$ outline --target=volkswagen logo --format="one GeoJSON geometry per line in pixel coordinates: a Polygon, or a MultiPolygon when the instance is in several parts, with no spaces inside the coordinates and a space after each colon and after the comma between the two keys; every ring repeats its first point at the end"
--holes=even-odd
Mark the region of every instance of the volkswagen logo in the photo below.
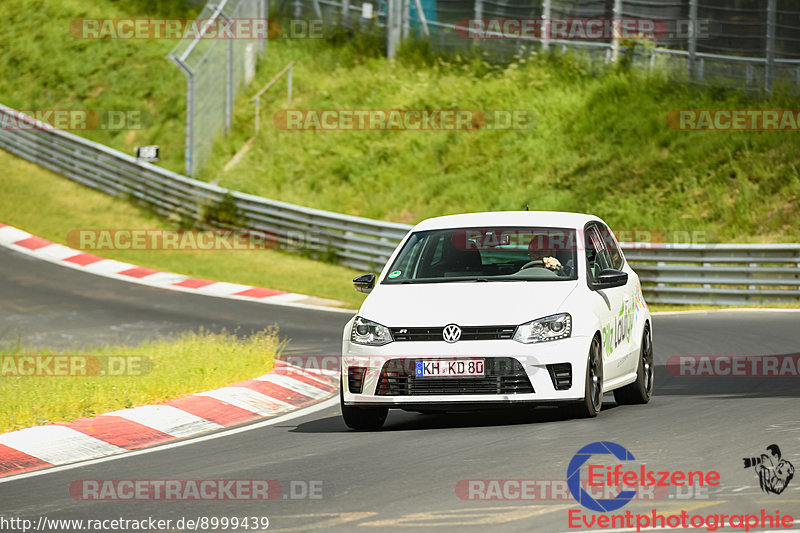
{"type": "Polygon", "coordinates": [[[442,334],[444,340],[449,343],[454,343],[458,341],[461,337],[462,332],[459,326],[455,324],[450,324],[444,327],[442,334]]]}

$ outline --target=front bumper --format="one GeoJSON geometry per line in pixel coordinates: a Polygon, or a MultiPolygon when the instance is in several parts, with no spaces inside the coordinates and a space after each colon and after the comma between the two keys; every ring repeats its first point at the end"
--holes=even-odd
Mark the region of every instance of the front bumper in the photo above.
{"type": "MultiPolygon", "coordinates": [[[[584,397],[586,366],[591,337],[571,337],[547,343],[527,345],[510,340],[466,341],[450,344],[443,342],[395,342],[379,347],[364,346],[345,341],[343,346],[342,369],[343,399],[345,404],[351,406],[383,406],[412,409],[433,406],[443,408],[508,406],[532,404],[555,404],[573,402],[584,397]],[[466,358],[486,358],[488,367],[491,358],[506,358],[518,361],[534,392],[522,393],[454,393],[422,394],[415,392],[398,395],[387,394],[385,386],[380,389],[382,371],[387,364],[394,365],[399,360],[413,368],[414,360],[466,358]],[[566,388],[554,378],[551,365],[569,363],[571,370],[571,386],[566,388]],[[362,390],[354,392],[350,390],[348,375],[351,367],[363,369],[362,390]]],[[[448,378],[433,379],[450,380],[454,379],[467,380],[471,378],[448,378]]],[[[416,378],[422,380],[428,380],[433,378],[416,378]]],[[[464,387],[469,391],[475,387],[464,387]]]]}

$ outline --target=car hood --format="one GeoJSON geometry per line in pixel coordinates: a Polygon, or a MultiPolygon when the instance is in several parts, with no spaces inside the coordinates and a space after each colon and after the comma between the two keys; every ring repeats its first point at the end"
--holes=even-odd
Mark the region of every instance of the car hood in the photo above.
{"type": "Polygon", "coordinates": [[[390,327],[442,326],[451,323],[462,325],[515,325],[559,312],[563,302],[577,286],[577,281],[541,282],[460,282],[394,285],[378,285],[363,303],[359,314],[365,318],[390,327]]]}

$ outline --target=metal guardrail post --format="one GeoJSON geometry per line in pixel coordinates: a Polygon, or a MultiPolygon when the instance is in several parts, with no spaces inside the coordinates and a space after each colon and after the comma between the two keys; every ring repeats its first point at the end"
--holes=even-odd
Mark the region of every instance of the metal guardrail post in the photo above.
{"type": "Polygon", "coordinates": [[[774,81],[775,71],[775,51],[776,29],[776,0],[768,0],[767,5],[766,40],[766,54],[765,89],[767,94],[771,93],[774,81]]]}

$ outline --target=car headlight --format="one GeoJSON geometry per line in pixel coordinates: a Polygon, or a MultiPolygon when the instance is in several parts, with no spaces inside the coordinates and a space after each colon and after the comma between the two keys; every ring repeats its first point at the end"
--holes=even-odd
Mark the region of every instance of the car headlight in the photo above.
{"type": "Polygon", "coordinates": [[[354,321],[351,332],[351,342],[359,344],[374,346],[379,346],[387,344],[393,341],[389,328],[377,323],[365,319],[359,316],[354,321]]]}
{"type": "Polygon", "coordinates": [[[570,337],[571,333],[571,316],[567,313],[562,313],[531,321],[517,326],[513,339],[518,342],[528,344],[533,343],[546,342],[570,337]]]}

